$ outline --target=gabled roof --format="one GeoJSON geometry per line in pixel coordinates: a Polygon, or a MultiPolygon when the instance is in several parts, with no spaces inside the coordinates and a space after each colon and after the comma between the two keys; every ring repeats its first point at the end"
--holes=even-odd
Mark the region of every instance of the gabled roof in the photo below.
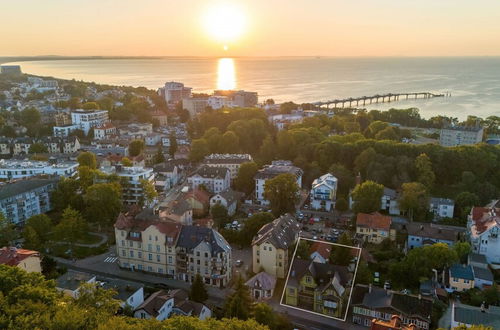
{"type": "Polygon", "coordinates": [[[14,247],[4,247],[0,249],[0,264],[12,266],[17,266],[20,262],[29,257],[33,256],[40,257],[40,255],[38,251],[29,250],[25,249],[18,249],[14,247]]]}
{"type": "Polygon", "coordinates": [[[216,231],[212,229],[204,227],[194,226],[183,226],[176,246],[185,248],[189,251],[191,251],[203,242],[207,243],[211,249],[212,253],[226,252],[231,249],[229,245],[225,239],[216,231]]]}
{"type": "Polygon", "coordinates": [[[229,188],[211,197],[213,198],[213,197],[218,195],[225,199],[229,205],[238,200],[242,198],[243,194],[243,193],[235,191],[230,188],[229,188]]]}
{"type": "Polygon", "coordinates": [[[276,277],[265,272],[260,272],[247,281],[247,282],[244,284],[250,288],[257,288],[265,290],[274,290],[276,283],[276,277]]]}
{"type": "Polygon", "coordinates": [[[472,236],[478,236],[494,227],[500,226],[500,209],[496,208],[480,207],[473,207],[471,211],[472,226],[470,230],[472,236]]]}
{"type": "Polygon", "coordinates": [[[385,216],[377,212],[369,214],[363,213],[358,213],[356,223],[357,226],[359,226],[373,229],[389,231],[393,219],[389,216],[385,216]]]}
{"type": "Polygon", "coordinates": [[[0,186],[0,200],[15,196],[29,191],[49,185],[55,184],[59,182],[59,177],[54,179],[30,179],[17,181],[13,183],[8,183],[4,185],[0,186]]]}
{"type": "Polygon", "coordinates": [[[474,280],[474,274],[472,268],[472,266],[468,265],[455,264],[450,267],[450,276],[456,278],[464,279],[469,280],[474,280]]]}
{"type": "Polygon", "coordinates": [[[324,242],[315,242],[311,245],[309,253],[312,254],[315,252],[319,253],[324,259],[328,259],[330,255],[331,251],[331,244],[324,242]]]}
{"type": "Polygon", "coordinates": [[[481,307],[476,307],[457,303],[453,303],[452,307],[453,319],[457,322],[465,324],[478,325],[482,325],[486,326],[493,327],[493,329],[500,329],[500,307],[490,305],[489,308],[484,308],[484,311],[482,311],[481,307]]]}
{"type": "Polygon", "coordinates": [[[229,172],[229,169],[228,169],[224,167],[213,167],[206,165],[202,165],[199,169],[194,172],[190,177],[199,176],[204,178],[219,179],[225,179],[229,172]]]}
{"type": "Polygon", "coordinates": [[[289,214],[285,214],[265,225],[259,230],[257,234],[253,239],[252,245],[258,244],[259,245],[263,243],[268,242],[277,248],[284,249],[288,249],[295,241],[297,237],[300,230],[300,226],[293,216],[289,214]]]}
{"type": "Polygon", "coordinates": [[[477,267],[478,266],[473,266],[472,268],[473,270],[474,278],[488,281],[493,281],[494,279],[494,277],[491,271],[487,268],[477,267]]]}
{"type": "Polygon", "coordinates": [[[141,309],[145,311],[150,315],[154,317],[158,316],[160,310],[167,301],[174,298],[165,291],[161,290],[156,292],[155,292],[148,297],[144,302],[135,309],[136,311],[141,309]]]}
{"type": "Polygon", "coordinates": [[[436,239],[452,241],[457,241],[458,236],[461,231],[455,230],[449,227],[442,226],[436,225],[438,224],[412,222],[406,225],[407,227],[408,235],[436,239]]]}
{"type": "Polygon", "coordinates": [[[348,268],[344,266],[334,265],[327,263],[319,263],[312,260],[306,260],[298,258],[295,258],[290,269],[290,274],[288,278],[288,286],[297,286],[301,279],[306,275],[311,275],[314,279],[317,285],[317,289],[322,291],[332,284],[339,295],[342,295],[345,290],[345,287],[350,279],[348,268]]]}

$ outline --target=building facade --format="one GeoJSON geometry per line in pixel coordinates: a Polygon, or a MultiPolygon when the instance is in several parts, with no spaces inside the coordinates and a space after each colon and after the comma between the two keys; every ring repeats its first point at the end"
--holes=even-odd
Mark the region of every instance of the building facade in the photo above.
{"type": "Polygon", "coordinates": [[[75,125],[85,133],[87,136],[90,130],[90,129],[101,126],[108,122],[108,111],[104,110],[85,110],[79,109],[71,112],[72,125],[75,125]]]}
{"type": "Polygon", "coordinates": [[[145,196],[143,186],[143,180],[148,182],[154,185],[154,180],[155,176],[152,168],[149,168],[137,166],[128,167],[120,165],[113,165],[115,166],[101,167],[101,171],[109,175],[114,173],[122,179],[121,185],[122,187],[122,197],[123,203],[127,205],[139,204],[145,201],[145,196]]]}
{"type": "Polygon", "coordinates": [[[244,163],[254,161],[250,154],[212,154],[204,157],[204,164],[211,167],[220,167],[229,169],[231,179],[233,180],[237,177],[240,166],[244,163]]]}
{"type": "MultiPolygon", "coordinates": [[[[489,264],[500,264],[500,240],[499,236],[500,228],[500,208],[492,207],[473,207],[468,217],[467,229],[473,253],[484,255],[489,264]]],[[[493,267],[498,269],[499,265],[493,267]]]]}
{"type": "Polygon", "coordinates": [[[484,129],[478,126],[476,127],[462,127],[458,126],[456,127],[450,127],[441,129],[439,143],[440,141],[440,145],[448,147],[463,145],[471,145],[479,143],[482,141],[484,129]]]}
{"type": "Polygon", "coordinates": [[[301,189],[302,185],[303,170],[293,165],[291,161],[279,160],[277,161],[273,161],[271,165],[268,165],[258,171],[254,178],[255,182],[255,197],[256,201],[262,205],[268,205],[269,201],[264,198],[265,184],[268,179],[271,179],[281,174],[289,173],[295,176],[297,180],[297,184],[301,189]]]}
{"type": "Polygon", "coordinates": [[[357,213],[356,226],[356,235],[362,237],[366,241],[370,243],[379,244],[384,240],[387,239],[395,240],[395,230],[391,229],[392,219],[391,217],[383,215],[377,212],[369,214],[363,213],[357,213]]]}
{"type": "Polygon", "coordinates": [[[209,191],[213,193],[218,193],[224,191],[230,187],[230,172],[228,168],[222,167],[212,167],[207,165],[203,165],[187,178],[188,183],[193,190],[198,189],[201,184],[209,191]]]}
{"type": "Polygon", "coordinates": [[[39,252],[31,250],[24,249],[20,249],[13,247],[4,247],[0,249],[0,264],[21,268],[27,272],[36,272],[41,273],[42,270],[41,265],[41,256],[39,252]]]}
{"type": "Polygon", "coordinates": [[[412,222],[406,225],[407,231],[408,232],[407,245],[408,249],[411,249],[428,245],[432,245],[438,243],[444,243],[452,247],[458,240],[463,231],[459,228],[450,226],[441,226],[436,224],[412,222]]]}
{"type": "Polygon", "coordinates": [[[315,210],[333,211],[335,207],[336,196],[337,192],[338,181],[336,177],[329,173],[327,173],[313,181],[311,190],[310,195],[311,208],[315,210]]]}
{"type": "Polygon", "coordinates": [[[64,162],[29,161],[11,160],[0,159],[0,179],[8,180],[26,178],[41,175],[47,175],[52,176],[52,175],[64,177],[72,177],[76,175],[78,166],[78,163],[70,161],[64,162]]]}

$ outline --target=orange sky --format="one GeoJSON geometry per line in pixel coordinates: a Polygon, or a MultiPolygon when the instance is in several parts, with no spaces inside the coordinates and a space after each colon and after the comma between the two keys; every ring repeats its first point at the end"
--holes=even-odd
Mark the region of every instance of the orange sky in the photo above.
{"type": "Polygon", "coordinates": [[[458,56],[481,55],[500,55],[500,0],[277,0],[234,0],[229,2],[243,11],[247,22],[245,31],[238,40],[230,43],[228,53],[222,50],[223,44],[208,34],[203,24],[203,18],[208,10],[222,1],[181,0],[1,0],[0,5],[1,18],[0,23],[0,56],[31,55],[85,55],[214,56],[226,55],[235,56],[458,56]]]}

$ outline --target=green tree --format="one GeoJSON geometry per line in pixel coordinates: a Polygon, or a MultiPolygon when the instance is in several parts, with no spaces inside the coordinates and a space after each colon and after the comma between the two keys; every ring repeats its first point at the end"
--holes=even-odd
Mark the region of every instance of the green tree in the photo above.
{"type": "Polygon", "coordinates": [[[311,255],[310,251],[310,247],[307,241],[303,240],[299,240],[299,241],[296,252],[296,257],[300,258],[301,259],[307,260],[309,259],[311,255]]]}
{"type": "Polygon", "coordinates": [[[129,147],[129,154],[131,157],[135,157],[140,155],[143,152],[144,148],[144,141],[142,140],[138,140],[138,139],[130,142],[129,147]]]}
{"type": "Polygon", "coordinates": [[[289,321],[284,317],[280,314],[275,312],[272,307],[267,304],[263,303],[259,303],[254,306],[253,314],[253,318],[259,323],[263,325],[268,326],[270,330],[282,330],[293,329],[293,328],[289,321]]]}
{"type": "Polygon", "coordinates": [[[51,218],[44,214],[39,214],[28,218],[26,222],[25,229],[29,227],[34,230],[41,243],[44,243],[48,241],[50,237],[50,234],[53,228],[53,224],[51,218]]]}
{"type": "Polygon", "coordinates": [[[300,188],[297,183],[295,176],[288,173],[284,173],[266,181],[264,189],[264,198],[270,202],[271,208],[274,215],[277,216],[289,212],[293,212],[295,209],[295,205],[299,199],[300,188]]]}
{"type": "Polygon", "coordinates": [[[83,210],[83,198],[80,192],[80,186],[78,181],[72,178],[61,178],[58,184],[56,189],[52,192],[51,197],[51,202],[55,210],[59,211],[63,210],[69,206],[74,209],[79,210],[83,210]]]}
{"type": "Polygon", "coordinates": [[[417,181],[421,183],[430,191],[433,187],[435,180],[435,175],[432,168],[432,163],[429,157],[425,153],[421,153],[415,160],[415,167],[417,171],[417,181]]]}
{"type": "MultiPolygon", "coordinates": [[[[354,248],[350,248],[343,246],[337,245],[333,245],[330,254],[330,262],[336,265],[348,266],[353,258],[352,252],[354,248]]],[[[343,245],[352,246],[352,239],[347,231],[346,231],[341,234],[337,243],[343,245]]]]}
{"type": "Polygon", "coordinates": [[[25,226],[25,227],[22,234],[24,240],[23,247],[26,248],[35,250],[39,250],[42,248],[42,244],[40,239],[38,235],[34,229],[30,226],[25,226]]]}
{"type": "Polygon", "coordinates": [[[178,149],[178,145],[177,140],[175,134],[171,133],[169,137],[169,155],[173,158],[178,149]]]}
{"type": "Polygon", "coordinates": [[[165,159],[161,145],[161,143],[158,148],[157,152],[154,157],[153,162],[155,164],[163,163],[165,160],[165,159]]]}
{"type": "Polygon", "coordinates": [[[36,136],[41,127],[40,122],[41,124],[41,115],[39,111],[35,108],[30,107],[22,111],[21,112],[21,124],[25,127],[26,127],[30,136],[36,136]]]}
{"type": "Polygon", "coordinates": [[[243,192],[247,195],[250,195],[253,190],[255,186],[255,182],[254,177],[258,170],[258,165],[254,162],[246,162],[241,164],[238,171],[238,174],[234,182],[234,187],[235,185],[236,190],[243,192]]]}
{"type": "Polygon", "coordinates": [[[122,165],[126,167],[130,167],[134,165],[133,164],[131,160],[127,157],[123,157],[121,161],[122,165]]]}
{"type": "Polygon", "coordinates": [[[248,287],[244,283],[243,279],[240,275],[236,281],[234,293],[227,297],[226,301],[224,306],[225,316],[229,318],[237,318],[243,320],[249,319],[252,315],[253,309],[253,305],[252,301],[248,287]]]}
{"type": "Polygon", "coordinates": [[[228,212],[226,207],[218,203],[210,207],[210,213],[215,224],[217,228],[220,228],[224,226],[230,219],[228,216],[228,212]]]}
{"type": "Polygon", "coordinates": [[[241,237],[240,242],[242,246],[249,246],[259,230],[266,224],[272,222],[275,218],[272,213],[265,212],[260,213],[256,213],[246,220],[242,231],[241,232],[241,237]]]}
{"type": "Polygon", "coordinates": [[[78,155],[77,160],[80,166],[86,166],[91,169],[96,169],[97,165],[97,163],[96,158],[94,154],[90,152],[83,152],[78,155]]]}
{"type": "Polygon", "coordinates": [[[366,149],[357,156],[354,162],[355,166],[355,171],[361,173],[363,177],[366,177],[367,170],[370,165],[375,159],[377,154],[375,150],[371,147],[366,149]]]}
{"type": "Polygon", "coordinates": [[[428,209],[428,193],[426,187],[422,184],[418,182],[411,182],[402,184],[402,193],[399,201],[399,205],[402,211],[408,212],[411,222],[415,217],[419,220],[425,220],[426,213],[428,209]]]}
{"type": "Polygon", "coordinates": [[[85,215],[88,221],[101,225],[110,225],[115,221],[122,207],[121,194],[121,186],[116,183],[100,183],[92,185],[88,188],[84,196],[85,208],[85,215]]]}
{"type": "Polygon", "coordinates": [[[381,199],[383,195],[383,185],[377,183],[372,181],[367,181],[355,187],[352,193],[352,198],[354,202],[353,208],[356,213],[362,212],[363,213],[369,213],[380,210],[381,203],[381,199]]]}
{"type": "Polygon", "coordinates": [[[13,223],[5,217],[1,211],[0,212],[0,245],[1,247],[8,246],[12,245],[12,243],[17,237],[18,236],[13,223]]]}
{"type": "Polygon", "coordinates": [[[47,153],[48,151],[47,147],[44,144],[40,143],[35,143],[30,146],[29,151],[30,154],[37,153],[47,153]]]}
{"type": "Polygon", "coordinates": [[[389,126],[375,134],[375,139],[380,140],[399,140],[399,137],[394,128],[390,126],[389,126]]]}
{"type": "Polygon", "coordinates": [[[480,205],[480,200],[478,196],[474,193],[472,193],[468,191],[463,191],[456,196],[455,200],[457,213],[462,218],[466,218],[472,207],[475,206],[480,205]]]}
{"type": "Polygon", "coordinates": [[[208,299],[208,293],[202,278],[200,274],[197,273],[191,286],[190,294],[189,295],[190,299],[197,302],[202,303],[208,299]]]}
{"type": "Polygon", "coordinates": [[[346,199],[342,197],[341,197],[337,199],[335,205],[335,209],[339,211],[340,212],[344,212],[348,210],[349,209],[349,205],[346,199]]]}
{"type": "Polygon", "coordinates": [[[144,179],[140,179],[141,190],[142,188],[141,204],[151,205],[152,202],[157,198],[158,194],[155,188],[153,183],[148,180],[144,179]]]}
{"type": "Polygon", "coordinates": [[[82,191],[86,191],[88,187],[89,187],[94,184],[95,179],[97,176],[97,171],[87,166],[82,166],[82,165],[78,167],[78,178],[79,188],[83,189],[82,190],[82,191]]]}
{"type": "Polygon", "coordinates": [[[358,265],[358,268],[356,274],[356,284],[368,284],[372,283],[373,279],[372,273],[367,264],[365,261],[361,260],[358,265]]]}
{"type": "Polygon", "coordinates": [[[192,141],[190,155],[189,154],[189,159],[194,162],[198,162],[202,160],[203,160],[204,157],[210,153],[209,147],[207,141],[204,139],[197,139],[192,141]]]}
{"type": "Polygon", "coordinates": [[[54,227],[54,235],[57,240],[65,243],[69,245],[72,252],[76,241],[87,233],[87,224],[81,215],[79,211],[74,210],[69,207],[63,211],[60,223],[54,227]]]}
{"type": "Polygon", "coordinates": [[[221,143],[220,141],[221,148],[220,152],[232,154],[233,153],[238,153],[239,151],[239,144],[240,144],[238,135],[237,135],[232,131],[228,131],[223,134],[221,138],[221,143]]]}
{"type": "Polygon", "coordinates": [[[96,110],[100,109],[100,107],[98,103],[94,102],[85,102],[87,103],[83,103],[81,107],[85,110],[96,110]]]}
{"type": "Polygon", "coordinates": [[[338,180],[338,194],[347,195],[352,187],[354,186],[355,182],[355,178],[352,172],[343,165],[336,163],[329,168],[329,173],[335,176],[338,180]]]}
{"type": "Polygon", "coordinates": [[[457,242],[453,247],[453,248],[456,253],[460,263],[465,263],[467,262],[467,258],[469,254],[471,251],[471,245],[467,242],[457,242]]]}

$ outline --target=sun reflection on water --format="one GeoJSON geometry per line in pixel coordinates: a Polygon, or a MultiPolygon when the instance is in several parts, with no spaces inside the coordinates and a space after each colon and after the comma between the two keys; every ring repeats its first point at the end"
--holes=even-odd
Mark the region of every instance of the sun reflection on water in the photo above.
{"type": "Polygon", "coordinates": [[[218,60],[217,90],[234,90],[236,87],[236,78],[234,60],[231,58],[222,58],[218,60]]]}

